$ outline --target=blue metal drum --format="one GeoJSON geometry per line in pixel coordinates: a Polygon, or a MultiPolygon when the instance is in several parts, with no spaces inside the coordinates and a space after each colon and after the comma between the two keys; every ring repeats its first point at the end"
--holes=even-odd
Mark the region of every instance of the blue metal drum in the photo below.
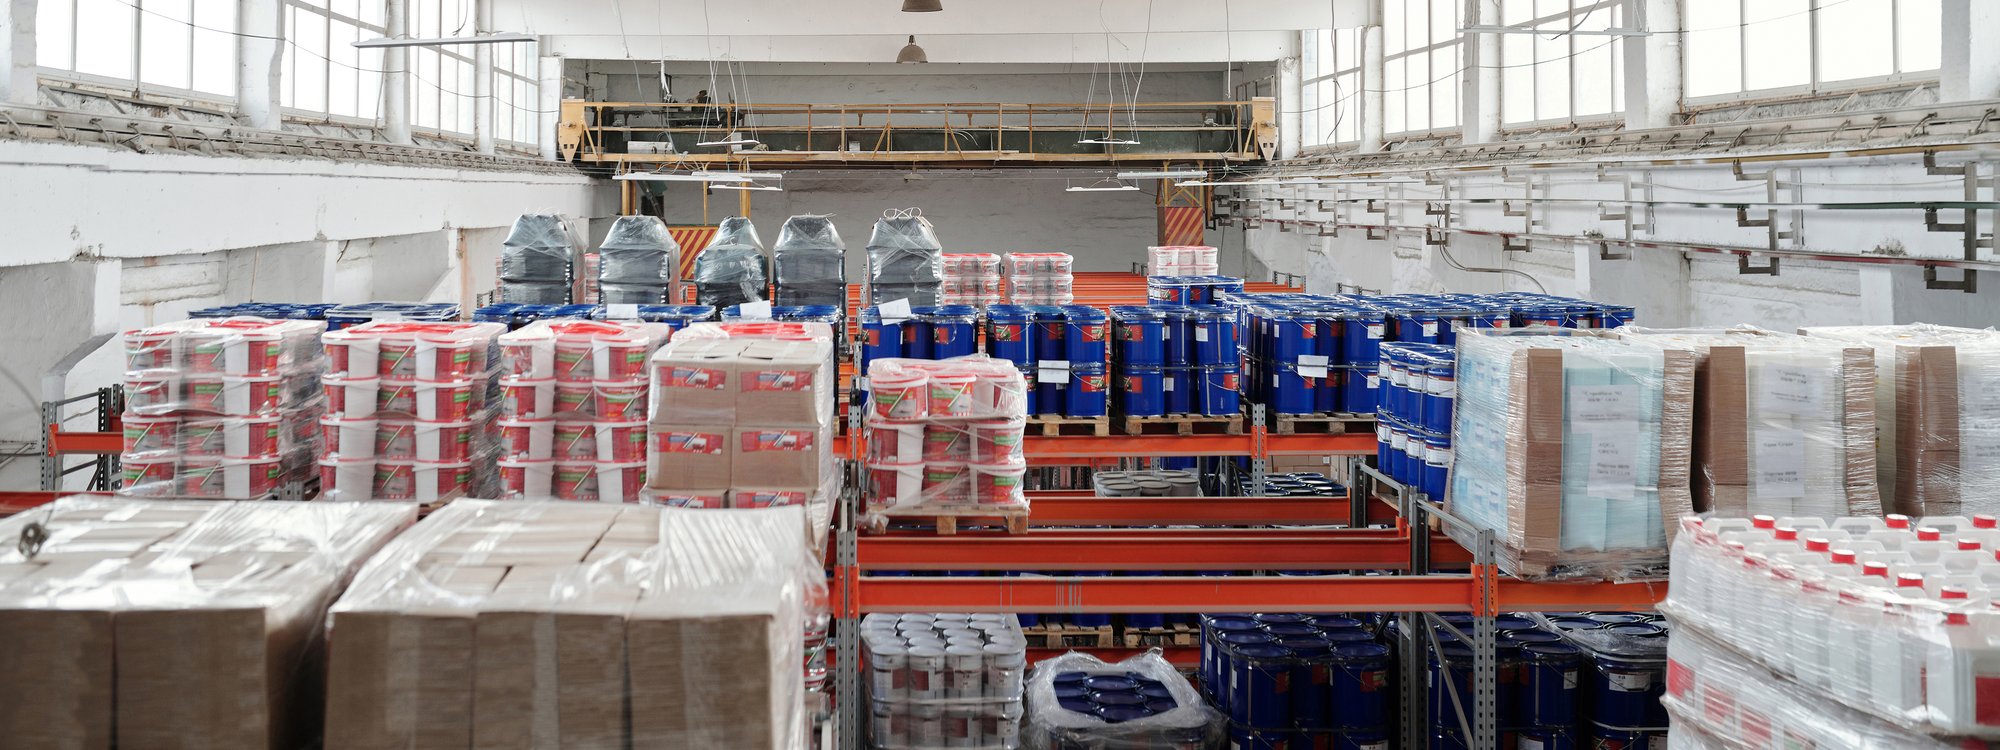
{"type": "Polygon", "coordinates": [[[1034,357],[1040,360],[1067,360],[1066,343],[1066,317],[1064,309],[1056,306],[1038,305],[1029,308],[1034,324],[1034,357]]]}
{"type": "Polygon", "coordinates": [[[1168,367],[1163,370],[1162,394],[1165,412],[1169,414],[1186,414],[1196,411],[1193,405],[1200,387],[1192,374],[1202,372],[1201,368],[1179,367],[1168,367]]]}
{"type": "Polygon", "coordinates": [[[1427,685],[1427,723],[1434,730],[1455,730],[1458,726],[1459,707],[1463,707],[1465,714],[1470,718],[1473,698],[1472,685],[1473,650],[1468,644],[1452,642],[1443,644],[1429,659],[1427,685]]]}
{"type": "Polygon", "coordinates": [[[1423,400],[1424,427],[1440,434],[1447,434],[1451,431],[1455,402],[1455,361],[1434,358],[1425,369],[1427,377],[1426,390],[1423,400]]]}
{"type": "Polygon", "coordinates": [[[1192,309],[1189,319],[1189,324],[1196,364],[1209,365],[1237,365],[1239,361],[1235,331],[1235,315],[1226,309],[1210,306],[1192,309]]]}
{"type": "Polygon", "coordinates": [[[879,359],[898,358],[903,356],[904,326],[912,324],[907,320],[894,323],[883,323],[877,308],[871,307],[863,310],[860,315],[863,334],[862,353],[863,372],[866,372],[866,363],[879,359]]]}
{"type": "Polygon", "coordinates": [[[1163,385],[1163,370],[1157,366],[1125,365],[1120,374],[1120,403],[1125,416],[1162,416],[1165,412],[1163,385]]]}
{"type": "Polygon", "coordinates": [[[1603,725],[1640,728],[1666,725],[1659,699],[1664,693],[1664,666],[1662,662],[1651,660],[1629,660],[1603,654],[1597,654],[1589,677],[1591,719],[1603,725]]]}
{"type": "Polygon", "coordinates": [[[1389,647],[1380,644],[1363,642],[1338,645],[1332,649],[1330,675],[1333,725],[1340,728],[1379,731],[1385,730],[1389,722],[1393,700],[1389,683],[1391,659],[1389,647]]]}
{"type": "Polygon", "coordinates": [[[1210,416],[1229,416],[1241,413],[1240,390],[1241,380],[1238,367],[1233,366],[1209,366],[1203,368],[1199,406],[1202,414],[1210,416]]]}
{"type": "Polygon", "coordinates": [[[1424,436],[1424,462],[1422,487],[1424,492],[1434,500],[1444,498],[1448,481],[1448,475],[1452,454],[1452,447],[1449,435],[1430,434],[1424,436]]]}
{"type": "Polygon", "coordinates": [[[1352,365],[1372,365],[1379,360],[1379,347],[1385,336],[1386,316],[1381,310],[1357,309],[1343,319],[1343,334],[1341,338],[1346,363],[1352,365]]]}
{"type": "Polygon", "coordinates": [[[1336,750],[1389,750],[1391,744],[1386,733],[1371,731],[1347,731],[1335,735],[1332,747],[1336,750]]]}
{"type": "Polygon", "coordinates": [[[1064,415],[1068,407],[1068,396],[1074,380],[1074,372],[1066,378],[1059,379],[1041,376],[1038,372],[1035,382],[1035,395],[1034,402],[1037,414],[1050,415],[1064,415]]]}
{"type": "Polygon", "coordinates": [[[1297,363],[1301,356],[1313,356],[1322,354],[1317,344],[1317,322],[1310,312],[1287,310],[1270,310],[1267,319],[1270,330],[1269,356],[1272,361],[1283,364],[1297,363]]]}
{"type": "Polygon", "coordinates": [[[1317,404],[1316,390],[1319,379],[1302,375],[1296,366],[1288,363],[1278,363],[1271,367],[1271,397],[1267,404],[1279,414],[1312,414],[1317,404]]]}
{"type": "Polygon", "coordinates": [[[978,317],[976,308],[966,305],[938,306],[926,322],[930,329],[931,347],[931,359],[946,359],[975,353],[978,347],[976,328],[978,317]]]}
{"type": "Polygon", "coordinates": [[[1030,331],[1034,317],[1027,307],[1015,305],[993,305],[986,310],[986,322],[987,353],[993,357],[1022,364],[1034,361],[1033,341],[1030,331]]]}
{"type": "Polygon", "coordinates": [[[1182,366],[1195,364],[1194,344],[1192,330],[1193,313],[1185,308],[1159,308],[1163,316],[1162,335],[1163,343],[1163,361],[1166,366],[1182,366]]]}
{"type": "Polygon", "coordinates": [[[1101,362],[1084,364],[1072,361],[1070,373],[1071,382],[1066,395],[1066,405],[1063,413],[1070,417],[1097,417],[1106,415],[1109,387],[1105,364],[1101,362]]]}
{"type": "Polygon", "coordinates": [[[1324,306],[1315,309],[1317,336],[1321,351],[1329,357],[1329,363],[1336,366],[1348,363],[1344,340],[1346,307],[1324,306]]]}
{"type": "Polygon", "coordinates": [[[1538,750],[1577,750],[1578,746],[1575,738],[1574,729],[1566,727],[1532,727],[1520,730],[1517,734],[1517,746],[1521,748],[1534,748],[1538,750]]]}
{"type": "Polygon", "coordinates": [[[1065,343],[1065,358],[1074,363],[1105,363],[1107,359],[1109,333],[1108,318],[1103,311],[1084,305],[1069,305],[1062,308],[1066,318],[1065,343]]]}
{"type": "Polygon", "coordinates": [[[1438,316],[1430,313],[1410,312],[1398,312],[1395,316],[1397,341],[1433,344],[1438,343],[1440,323],[1438,316]]]}
{"type": "Polygon", "coordinates": [[[1203,631],[1201,646],[1201,667],[1200,676],[1204,690],[1209,690],[1219,704],[1225,702],[1218,697],[1227,693],[1215,691],[1216,686],[1226,686],[1227,670],[1222,666],[1225,658],[1224,647],[1231,635],[1257,635],[1257,642],[1268,643],[1274,639],[1261,632],[1260,626],[1253,618],[1232,616],[1203,616],[1201,623],[1203,631]]]}
{"type": "Polygon", "coordinates": [[[933,337],[931,331],[930,319],[939,309],[933,306],[920,306],[911,308],[911,317],[902,327],[902,342],[903,356],[918,359],[932,359],[933,337]]]}
{"type": "Polygon", "coordinates": [[[1290,726],[1292,718],[1289,686],[1290,670],[1294,659],[1291,650],[1274,644],[1236,646],[1229,656],[1232,670],[1232,696],[1230,716],[1233,722],[1255,728],[1280,728],[1290,726]]]}
{"type": "Polygon", "coordinates": [[[1293,721],[1299,728],[1312,730],[1333,728],[1332,718],[1333,704],[1331,689],[1330,660],[1331,644],[1316,636],[1281,637],[1277,644],[1290,650],[1294,657],[1288,683],[1293,721]]]}
{"type": "Polygon", "coordinates": [[[1158,309],[1140,306],[1118,306],[1111,308],[1116,330],[1115,335],[1119,355],[1118,360],[1127,365],[1158,366],[1165,364],[1165,316],[1158,309]]]}
{"type": "Polygon", "coordinates": [[[1347,411],[1344,407],[1344,379],[1350,375],[1349,369],[1333,368],[1327,371],[1327,376],[1319,381],[1318,386],[1315,390],[1315,411],[1323,413],[1334,413],[1347,411]]]}
{"type": "Polygon", "coordinates": [[[1358,413],[1376,413],[1379,406],[1377,396],[1380,378],[1373,365],[1363,368],[1348,368],[1346,380],[1342,383],[1343,397],[1342,402],[1348,411],[1358,413]]]}
{"type": "Polygon", "coordinates": [[[1231,726],[1230,731],[1230,750],[1300,750],[1306,746],[1297,741],[1297,733],[1288,729],[1264,729],[1242,726],[1231,726]]]}
{"type": "Polygon", "coordinates": [[[1564,643],[1526,644],[1521,650],[1524,663],[1524,687],[1519,705],[1518,726],[1574,728],[1578,722],[1578,698],[1583,654],[1577,647],[1564,643]]]}

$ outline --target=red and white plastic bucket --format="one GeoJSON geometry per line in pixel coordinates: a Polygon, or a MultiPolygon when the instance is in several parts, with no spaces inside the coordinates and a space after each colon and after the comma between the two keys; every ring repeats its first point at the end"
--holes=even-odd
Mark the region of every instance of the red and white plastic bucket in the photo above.
{"type": "Polygon", "coordinates": [[[219,379],[191,378],[187,381],[189,408],[198,411],[210,411],[234,415],[253,415],[277,411],[282,400],[281,379],[277,376],[249,376],[221,375],[219,379]]]}
{"type": "Polygon", "coordinates": [[[160,370],[178,369],[176,354],[178,331],[170,329],[164,330],[149,329],[126,332],[123,337],[127,371],[160,370]]]}
{"type": "Polygon", "coordinates": [[[602,380],[633,380],[646,378],[651,351],[650,343],[642,338],[607,337],[598,339],[593,350],[596,378],[602,380]]]}
{"type": "Polygon", "coordinates": [[[450,463],[460,463],[468,461],[472,452],[475,426],[471,421],[454,422],[414,422],[416,448],[414,457],[420,461],[450,463]]]}
{"type": "Polygon", "coordinates": [[[181,450],[180,436],[181,418],[174,416],[147,416],[136,414],[127,414],[122,417],[122,448],[124,456],[169,455],[177,453],[181,450]]]}
{"type": "Polygon", "coordinates": [[[256,499],[268,496],[278,489],[283,473],[279,456],[250,458],[195,458],[184,461],[181,476],[181,493],[188,497],[238,499],[256,499]]]}
{"type": "MultiPolygon", "coordinates": [[[[337,499],[355,499],[353,495],[359,495],[364,499],[373,492],[376,467],[376,462],[371,458],[349,458],[328,456],[318,461],[320,476],[320,489],[322,496],[337,499]]],[[[370,441],[372,447],[372,435],[370,441]]]]}
{"type": "Polygon", "coordinates": [[[400,461],[414,460],[416,453],[416,423],[411,420],[385,420],[379,420],[374,442],[374,454],[376,458],[400,461]]]}
{"type": "Polygon", "coordinates": [[[595,461],[598,455],[597,427],[594,423],[577,421],[558,421],[553,428],[553,457],[560,460],[595,461]]]}
{"type": "Polygon", "coordinates": [[[378,500],[412,500],[417,498],[415,467],[413,462],[403,461],[377,461],[371,482],[369,497],[378,500]]]}
{"type": "Polygon", "coordinates": [[[893,464],[905,464],[921,462],[923,455],[926,424],[921,422],[902,423],[888,422],[876,422],[868,426],[868,439],[866,461],[870,463],[893,464]]]}
{"type": "Polygon", "coordinates": [[[926,504],[963,504],[969,500],[967,481],[969,473],[967,464],[955,462],[927,462],[924,466],[922,486],[922,502],[926,504]]]}
{"type": "Polygon", "coordinates": [[[959,424],[946,422],[932,422],[924,424],[924,436],[923,459],[927,462],[965,463],[970,457],[972,436],[959,424]]]}
{"type": "Polygon", "coordinates": [[[555,411],[556,380],[550,379],[531,379],[510,376],[501,378],[502,412],[506,416],[523,419],[539,419],[553,416],[555,411]]]}
{"type": "Polygon", "coordinates": [[[554,390],[554,399],[553,414],[571,418],[591,418],[595,416],[596,390],[590,383],[572,383],[556,382],[554,390]]]}
{"type": "Polygon", "coordinates": [[[380,406],[379,393],[381,382],[375,378],[351,378],[328,375],[322,379],[322,389],[326,397],[328,413],[353,418],[363,418],[373,416],[380,406]]]}
{"type": "Polygon", "coordinates": [[[930,378],[922,371],[909,371],[878,377],[872,377],[869,384],[871,417],[895,421],[909,421],[923,419],[931,415],[930,378]]]}
{"type": "Polygon", "coordinates": [[[554,465],[553,496],[560,500],[595,502],[599,500],[599,488],[596,463],[592,461],[557,461],[554,465]]]}
{"type": "Polygon", "coordinates": [[[1024,437],[1025,419],[1016,417],[1008,419],[982,420],[969,423],[972,439],[970,461],[985,464],[1017,463],[1024,460],[1024,437]]]}
{"type": "Polygon", "coordinates": [[[497,461],[503,495],[525,499],[543,499],[551,497],[555,462],[550,460],[518,459],[511,458],[497,461]]]}
{"type": "Polygon", "coordinates": [[[878,510],[919,505],[923,500],[923,481],[925,465],[921,463],[903,464],[869,463],[867,467],[868,483],[865,499],[867,507],[878,510]]]}
{"type": "Polygon", "coordinates": [[[188,332],[185,341],[186,357],[189,371],[200,373],[247,375],[273,375],[278,373],[282,364],[284,343],[282,337],[271,332],[247,331],[236,329],[211,329],[188,332]]]}
{"type": "Polygon", "coordinates": [[[1012,373],[998,372],[981,372],[978,377],[974,392],[975,408],[980,413],[1001,415],[1026,413],[1026,382],[1012,373]]]}
{"type": "Polygon", "coordinates": [[[642,463],[600,463],[596,465],[598,498],[599,502],[635,503],[640,501],[646,482],[646,465],[642,463]]]}
{"type": "Polygon", "coordinates": [[[599,422],[595,426],[597,448],[595,458],[599,461],[618,464],[642,462],[647,459],[648,424],[644,422],[623,422],[619,423],[599,422]]]}
{"type": "Polygon", "coordinates": [[[385,413],[409,415],[423,421],[466,421],[483,406],[484,392],[476,381],[429,382],[425,381],[383,381],[378,396],[378,410],[385,413]]]}
{"type": "Polygon", "coordinates": [[[973,392],[979,377],[971,373],[957,373],[942,372],[929,374],[929,415],[935,417],[959,417],[973,415],[978,405],[973,392]]]}
{"type": "Polygon", "coordinates": [[[575,383],[587,383],[596,379],[596,361],[593,355],[593,342],[588,336],[558,336],[555,341],[553,348],[554,378],[560,382],[575,383]]]}
{"type": "Polygon", "coordinates": [[[375,453],[379,420],[370,418],[357,419],[331,414],[320,419],[324,454],[350,459],[373,458],[375,453]]]}
{"type": "Polygon", "coordinates": [[[1023,501],[1023,480],[1025,472],[1025,464],[1012,463],[1008,464],[970,464],[973,500],[980,505],[1016,505],[1023,501]]]}
{"type": "Polygon", "coordinates": [[[176,481],[179,473],[180,459],[176,454],[150,457],[133,457],[121,459],[123,489],[133,493],[152,496],[167,496],[176,494],[178,489],[176,481]]]}
{"type": "Polygon", "coordinates": [[[643,380],[633,381],[600,381],[594,384],[593,413],[598,420],[611,422],[623,422],[647,419],[648,384],[643,380]]]}
{"type": "Polygon", "coordinates": [[[379,376],[382,338],[369,335],[354,335],[334,330],[322,336],[322,347],[325,354],[328,374],[365,377],[379,376]]]}
{"type": "Polygon", "coordinates": [[[224,417],[187,419],[182,426],[183,453],[190,456],[253,457],[275,456],[280,453],[284,442],[281,433],[281,419],[276,415],[259,417],[224,417]]]}
{"type": "Polygon", "coordinates": [[[509,377],[538,380],[554,378],[554,350],[547,340],[509,341],[503,338],[501,345],[501,353],[503,361],[503,372],[509,377]]]}
{"type": "Polygon", "coordinates": [[[415,366],[413,376],[421,380],[441,381],[462,379],[484,371],[489,340],[481,339],[462,339],[440,340],[419,336],[414,343],[415,366]]]}
{"type": "Polygon", "coordinates": [[[142,414],[163,414],[183,408],[182,399],[182,379],[179,374],[171,372],[128,373],[124,383],[127,411],[142,414]]]}
{"type": "Polygon", "coordinates": [[[418,461],[412,465],[416,501],[427,502],[458,497],[469,491],[472,481],[472,467],[469,462],[437,463],[418,461]]]}
{"type": "Polygon", "coordinates": [[[501,433],[503,454],[514,459],[545,460],[552,458],[556,421],[552,419],[502,419],[497,421],[501,433]]]}

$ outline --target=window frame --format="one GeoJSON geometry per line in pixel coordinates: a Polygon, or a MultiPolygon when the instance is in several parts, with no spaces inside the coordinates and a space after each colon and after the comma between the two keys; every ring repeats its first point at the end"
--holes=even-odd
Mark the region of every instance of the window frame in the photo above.
{"type": "Polygon", "coordinates": [[[1696,49],[1694,32],[1727,29],[1723,27],[1697,30],[1688,28],[1687,15],[1694,2],[1736,2],[1738,23],[1735,43],[1737,52],[1737,88],[1732,91],[1695,96],[1688,93],[1691,76],[1683,75],[1683,104],[1689,107],[1722,103],[1769,101],[1883,87],[1889,85],[1939,80],[1941,68],[1902,70],[1905,54],[1901,29],[1904,3],[1932,2],[1936,0],[1888,0],[1890,25],[1887,31],[1890,64],[1894,72],[1883,75],[1827,81],[1822,79],[1819,55],[1822,42],[1821,12],[1841,0],[1806,0],[1808,36],[1803,54],[1807,60],[1808,80],[1803,84],[1765,88],[1748,88],[1750,66],[1744,63],[1753,25],[1771,20],[1744,22],[1755,0],[1686,0],[1682,6],[1682,71],[1689,70],[1696,49]]]}
{"type": "MultiPolygon", "coordinates": [[[[53,66],[41,62],[39,39],[36,66],[37,75],[62,81],[97,87],[233,108],[238,99],[237,92],[241,82],[240,60],[232,45],[228,70],[228,92],[217,92],[194,88],[197,77],[194,49],[201,40],[198,36],[197,0],[188,0],[187,21],[154,15],[160,23],[179,24],[185,28],[188,53],[185,58],[186,87],[149,82],[143,78],[145,46],[145,18],[161,11],[145,9],[147,0],[110,0],[130,7],[130,62],[126,76],[112,76],[78,70],[78,45],[82,38],[80,10],[83,0],[37,0],[68,5],[67,61],[65,65],[53,66]]],[[[208,32],[228,37],[233,45],[241,21],[232,4],[232,30],[225,32],[208,32]]]]}

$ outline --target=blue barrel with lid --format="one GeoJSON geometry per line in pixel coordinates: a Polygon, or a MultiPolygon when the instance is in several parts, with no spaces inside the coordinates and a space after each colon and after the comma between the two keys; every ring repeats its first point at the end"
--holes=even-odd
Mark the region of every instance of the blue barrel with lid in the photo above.
{"type": "Polygon", "coordinates": [[[901,327],[903,356],[918,359],[932,359],[933,337],[931,330],[930,320],[939,308],[932,306],[919,306],[911,308],[911,318],[901,327]]]}
{"type": "Polygon", "coordinates": [[[925,320],[930,330],[931,346],[930,359],[945,359],[977,353],[976,327],[978,316],[976,308],[968,305],[938,306],[925,320]]]}
{"type": "Polygon", "coordinates": [[[1330,654],[1330,676],[1332,708],[1331,725],[1344,729],[1381,731],[1387,728],[1393,699],[1389,682],[1391,651],[1387,646],[1370,642],[1352,642],[1335,645],[1330,654]]]}
{"type": "Polygon", "coordinates": [[[1271,369],[1270,389],[1271,396],[1269,406],[1278,414],[1312,414],[1317,404],[1315,391],[1319,378],[1304,376],[1295,364],[1277,363],[1271,369]]]}
{"type": "Polygon", "coordinates": [[[1297,363],[1302,356],[1324,356],[1318,347],[1317,326],[1316,319],[1311,312],[1292,309],[1270,309],[1265,317],[1269,328],[1269,358],[1278,363],[1297,363]]]}
{"type": "Polygon", "coordinates": [[[868,307],[860,313],[861,327],[863,332],[862,353],[863,374],[866,372],[866,363],[879,359],[900,358],[904,356],[904,326],[912,324],[908,321],[899,321],[892,323],[884,323],[876,307],[868,307]]]}
{"type": "Polygon", "coordinates": [[[1273,729],[1242,726],[1230,726],[1229,731],[1229,750],[1295,750],[1305,746],[1296,731],[1288,729],[1273,729]]]}
{"type": "Polygon", "coordinates": [[[1500,634],[1502,638],[1527,646],[1562,642],[1562,637],[1558,634],[1539,629],[1528,630],[1504,631],[1500,634]]]}
{"type": "Polygon", "coordinates": [[[987,353],[993,357],[1021,364],[1034,361],[1034,348],[1031,333],[1033,318],[1028,308],[1016,305],[994,305],[986,309],[986,329],[987,353]]]}
{"type": "Polygon", "coordinates": [[[1333,645],[1315,635],[1279,638],[1278,645],[1290,650],[1293,655],[1293,664],[1288,681],[1292,719],[1296,726],[1310,730],[1332,728],[1332,698],[1330,680],[1330,656],[1333,645]]]}
{"type": "Polygon", "coordinates": [[[1062,306],[1066,321],[1065,340],[1065,358],[1074,363],[1105,363],[1108,359],[1109,329],[1109,318],[1102,310],[1085,305],[1062,306]]]}
{"type": "Polygon", "coordinates": [[[1187,296],[1189,284],[1188,277],[1172,276],[1149,276],[1147,284],[1149,306],[1180,306],[1188,304],[1187,296]]]}
{"type": "Polygon", "coordinates": [[[1396,323],[1396,340],[1400,341],[1432,344],[1439,343],[1440,318],[1435,314],[1424,312],[1402,311],[1395,314],[1394,319],[1396,323]]]}
{"type": "Polygon", "coordinates": [[[1201,623],[1202,631],[1200,680],[1205,691],[1209,691],[1216,686],[1226,684],[1226,673],[1221,666],[1223,656],[1222,645],[1226,636],[1233,634],[1249,634],[1259,636],[1263,642],[1271,642],[1270,636],[1261,632],[1261,625],[1249,617],[1219,616],[1203,616],[1201,623]]]}
{"type": "Polygon", "coordinates": [[[1124,705],[1120,704],[1106,705],[1100,704],[1094,713],[1108,724],[1114,724],[1142,719],[1155,715],[1153,711],[1142,704],[1136,705],[1124,705]]]}
{"type": "Polygon", "coordinates": [[[1341,340],[1346,363],[1353,365],[1373,365],[1378,361],[1380,344],[1384,341],[1387,316],[1383,311],[1356,307],[1343,318],[1343,328],[1341,340]]]}
{"type": "Polygon", "coordinates": [[[1523,646],[1521,650],[1524,676],[1522,696],[1519,702],[1519,716],[1515,723],[1521,726],[1550,726],[1573,727],[1577,725],[1583,652],[1578,647],[1564,643],[1536,643],[1523,646]]]}
{"type": "Polygon", "coordinates": [[[1435,432],[1447,433],[1451,430],[1455,406],[1456,364],[1449,359],[1435,358],[1428,363],[1425,369],[1427,375],[1426,390],[1423,396],[1425,426],[1435,432]]]}
{"type": "Polygon", "coordinates": [[[1601,305],[1601,327],[1608,328],[1615,328],[1630,324],[1636,320],[1636,310],[1633,306],[1617,305],[1601,305]]]}
{"type": "Polygon", "coordinates": [[[1090,363],[1079,363],[1072,361],[1070,372],[1071,383],[1066,392],[1066,403],[1063,413],[1068,416],[1081,418],[1105,416],[1108,402],[1109,386],[1106,367],[1102,362],[1090,363]]]}
{"type": "Polygon", "coordinates": [[[1235,327],[1235,315],[1226,309],[1210,306],[1191,308],[1188,317],[1195,364],[1210,365],[1237,365],[1239,361],[1235,327]]]}
{"type": "Polygon", "coordinates": [[[1200,388],[1194,374],[1203,372],[1202,368],[1178,367],[1168,367],[1163,370],[1162,392],[1165,412],[1171,414],[1185,414],[1197,411],[1194,407],[1196,395],[1200,388]]]}
{"type": "Polygon", "coordinates": [[[1197,277],[1185,277],[1184,302],[1189,305],[1202,305],[1209,304],[1212,299],[1212,287],[1208,277],[1195,276],[1197,277]]]}
{"type": "Polygon", "coordinates": [[[1125,416],[1160,416],[1166,413],[1163,389],[1164,372],[1160,367],[1129,365],[1122,368],[1119,377],[1119,398],[1122,411],[1125,416]]]}
{"type": "Polygon", "coordinates": [[[1128,365],[1160,366],[1165,364],[1165,342],[1164,335],[1166,318],[1159,309],[1140,306],[1117,306],[1110,309],[1115,325],[1114,336],[1117,341],[1118,361],[1128,365]]]}
{"type": "Polygon", "coordinates": [[[1033,337],[1035,358],[1039,360],[1063,360],[1067,359],[1066,338],[1067,327],[1065,310],[1061,307],[1045,305],[1029,307],[1034,326],[1033,337]]]}
{"type": "Polygon", "coordinates": [[[1512,313],[1504,310],[1484,310],[1468,314],[1468,326],[1477,329],[1505,329],[1511,327],[1513,317],[1512,313]]]}
{"type": "Polygon", "coordinates": [[[1366,625],[1363,621],[1357,618],[1341,615],[1313,615],[1310,620],[1313,625],[1324,631],[1341,630],[1352,630],[1365,629],[1366,625]]]}
{"type": "Polygon", "coordinates": [[[1335,413],[1345,411],[1343,386],[1344,380],[1349,371],[1343,368],[1329,368],[1325,377],[1321,378],[1315,391],[1315,411],[1322,413],[1335,413]]]}
{"type": "Polygon", "coordinates": [[[1518,731],[1518,747],[1542,750],[1577,750],[1578,746],[1576,740],[1575,729],[1570,727],[1529,727],[1518,731]]]}
{"type": "Polygon", "coordinates": [[[1457,718],[1461,707],[1468,717],[1473,711],[1473,688],[1472,677],[1474,653],[1470,646],[1460,642],[1443,643],[1431,654],[1427,668],[1426,721],[1433,730],[1455,730],[1458,726],[1457,718]]]}
{"type": "Polygon", "coordinates": [[[1232,682],[1231,721],[1254,728],[1278,728],[1290,726],[1292,719],[1289,684],[1290,672],[1294,657],[1290,650],[1274,644],[1236,646],[1231,651],[1232,682]]]}
{"type": "Polygon", "coordinates": [[[1347,363],[1344,340],[1345,316],[1349,308],[1343,306],[1321,305],[1314,308],[1316,332],[1321,352],[1328,356],[1330,365],[1343,365],[1347,363]]]}
{"type": "Polygon", "coordinates": [[[1064,415],[1068,407],[1068,399],[1074,377],[1068,370],[1062,370],[1053,375],[1038,371],[1034,380],[1035,396],[1032,400],[1037,414],[1050,415],[1064,415]]]}
{"type": "Polygon", "coordinates": [[[1195,363],[1194,346],[1192,327],[1193,313],[1185,308],[1158,308],[1162,314],[1163,363],[1168,366],[1185,366],[1195,363]]]}
{"type": "Polygon", "coordinates": [[[1573,320],[1562,307],[1549,305],[1522,306],[1516,309],[1513,322],[1515,327],[1575,327],[1573,320]]]}
{"type": "Polygon", "coordinates": [[[1452,445],[1449,435],[1428,434],[1423,437],[1424,451],[1424,463],[1422,487],[1424,492],[1435,500],[1445,498],[1448,481],[1448,475],[1452,457],[1452,445]]]}
{"type": "Polygon", "coordinates": [[[1593,723],[1589,730],[1591,750],[1652,750],[1651,733],[1632,728],[1608,726],[1601,723],[1593,723]]]}
{"type": "Polygon", "coordinates": [[[1224,365],[1203,367],[1199,406],[1202,414],[1210,416],[1231,416],[1241,413],[1240,389],[1241,381],[1238,367],[1224,365]]]}
{"type": "Polygon", "coordinates": [[[1351,368],[1346,371],[1346,377],[1342,384],[1342,403],[1347,411],[1357,413],[1376,413],[1378,406],[1377,396],[1380,378],[1373,365],[1366,368],[1351,368]]]}

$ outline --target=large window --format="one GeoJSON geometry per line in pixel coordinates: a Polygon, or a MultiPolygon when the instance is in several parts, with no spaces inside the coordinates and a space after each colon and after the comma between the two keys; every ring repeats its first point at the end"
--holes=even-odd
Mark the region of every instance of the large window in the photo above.
{"type": "Polygon", "coordinates": [[[38,65],[86,76],[135,83],[137,87],[234,97],[236,82],[236,0],[40,0],[37,7],[36,40],[38,65]]]}
{"type": "Polygon", "coordinates": [[[1302,143],[1307,146],[1359,141],[1362,99],[1360,82],[1361,28],[1308,31],[1312,43],[1304,51],[1302,63],[1303,88],[1301,125],[1303,129],[1302,143]]]}
{"type": "Polygon", "coordinates": [[[352,47],[355,41],[380,37],[386,33],[381,0],[285,0],[287,42],[284,52],[281,103],[289,108],[372,122],[377,118],[383,88],[381,75],[382,55],[380,50],[363,50],[352,47]]]}
{"type": "Polygon", "coordinates": [[[1818,90],[1833,84],[1862,82],[1938,69],[1940,62],[1940,0],[1686,0],[1686,94],[1693,98],[1778,89],[1818,90]]]}
{"type": "Polygon", "coordinates": [[[1385,59],[1383,100],[1385,133],[1399,133],[1451,128],[1459,125],[1460,40],[1457,29],[1462,25],[1462,3],[1457,0],[1391,0],[1385,3],[1383,25],[1385,59]]]}
{"type": "Polygon", "coordinates": [[[497,140],[533,145],[539,141],[539,61],[536,44],[532,42],[497,44],[494,49],[493,91],[495,99],[495,132],[497,140]]]}
{"type": "Polygon", "coordinates": [[[1621,111],[1623,94],[1623,38],[1615,36],[1573,33],[1627,28],[1624,13],[1625,0],[1502,0],[1502,24],[1508,27],[1537,30],[1535,34],[1509,33],[1501,35],[1502,97],[1503,122],[1514,124],[1555,121],[1606,115],[1621,111]]]}

